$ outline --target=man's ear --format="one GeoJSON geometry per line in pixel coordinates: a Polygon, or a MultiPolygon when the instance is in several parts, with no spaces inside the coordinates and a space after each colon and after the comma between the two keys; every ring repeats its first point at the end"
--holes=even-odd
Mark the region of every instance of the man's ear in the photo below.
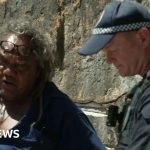
{"type": "Polygon", "coordinates": [[[137,37],[140,43],[141,43],[143,48],[148,48],[146,47],[150,45],[150,30],[148,29],[149,28],[144,27],[140,28],[137,32],[137,37]]]}

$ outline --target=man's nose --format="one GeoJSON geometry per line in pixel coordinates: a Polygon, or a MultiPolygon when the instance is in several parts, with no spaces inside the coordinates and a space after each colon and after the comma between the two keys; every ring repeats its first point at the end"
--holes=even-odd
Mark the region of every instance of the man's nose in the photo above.
{"type": "Polygon", "coordinates": [[[6,75],[9,76],[7,75],[11,76],[9,75],[15,75],[16,69],[15,69],[18,64],[18,58],[15,57],[10,55],[4,55],[6,56],[0,55],[0,74],[6,75]]]}
{"type": "Polygon", "coordinates": [[[16,76],[16,72],[13,68],[7,67],[5,67],[2,72],[2,75],[5,76],[9,77],[16,76]]]}
{"type": "Polygon", "coordinates": [[[106,58],[108,64],[112,64],[113,63],[113,59],[112,56],[107,55],[106,58]]]}
{"type": "Polygon", "coordinates": [[[112,64],[112,59],[113,61],[112,55],[108,52],[104,50],[103,49],[102,53],[104,57],[105,57],[108,64],[112,64]]]}
{"type": "Polygon", "coordinates": [[[0,53],[0,63],[7,66],[13,66],[18,64],[19,62],[19,57],[10,53],[0,53]]]}
{"type": "Polygon", "coordinates": [[[2,76],[4,67],[3,65],[0,65],[0,76],[2,76]]]}
{"type": "Polygon", "coordinates": [[[13,65],[18,63],[18,56],[12,54],[8,54],[4,56],[4,58],[8,64],[13,65]]]}

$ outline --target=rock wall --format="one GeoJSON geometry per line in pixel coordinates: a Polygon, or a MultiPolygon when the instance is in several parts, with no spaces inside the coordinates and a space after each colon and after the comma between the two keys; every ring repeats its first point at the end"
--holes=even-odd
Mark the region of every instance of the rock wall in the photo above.
{"type": "MultiPolygon", "coordinates": [[[[109,65],[106,63],[104,55],[101,53],[91,56],[84,57],[77,54],[77,51],[91,34],[91,29],[94,25],[98,19],[105,5],[114,0],[31,0],[0,0],[0,25],[7,21],[11,19],[26,18],[32,20],[32,24],[45,30],[48,37],[51,43],[51,49],[55,51],[57,57],[56,60],[56,64],[58,68],[55,75],[53,79],[60,89],[69,95],[75,103],[85,109],[86,107],[85,113],[88,115],[105,145],[109,147],[113,147],[116,143],[116,138],[115,129],[105,127],[106,119],[106,112],[108,107],[111,103],[111,101],[115,99],[125,92],[129,90],[139,79],[139,77],[133,78],[121,78],[117,73],[114,67],[109,65]],[[95,110],[92,114],[88,112],[92,109],[91,108],[95,110]],[[101,113],[101,116],[97,115],[101,113]]],[[[145,5],[150,6],[150,1],[138,0],[145,5]]],[[[122,105],[121,98],[114,104],[122,105]]]]}

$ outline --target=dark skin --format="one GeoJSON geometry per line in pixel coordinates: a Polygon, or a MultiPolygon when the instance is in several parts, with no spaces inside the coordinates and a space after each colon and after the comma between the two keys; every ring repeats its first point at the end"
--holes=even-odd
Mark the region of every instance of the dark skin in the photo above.
{"type": "MultiPolygon", "coordinates": [[[[0,95],[2,102],[6,107],[6,114],[4,115],[8,116],[0,125],[0,129],[9,129],[13,127],[24,114],[26,114],[30,107],[31,103],[30,94],[39,76],[38,65],[37,61],[34,55],[32,54],[29,56],[25,63],[20,63],[22,58],[18,53],[17,50],[13,50],[13,52],[4,52],[1,48],[0,50],[0,61],[1,59],[0,66],[0,95]]],[[[27,50],[31,49],[31,44],[29,40],[27,40],[27,38],[23,36],[18,36],[14,34],[9,34],[4,36],[1,40],[2,41],[8,41],[13,43],[17,45],[25,45],[27,49],[27,50]]]]}

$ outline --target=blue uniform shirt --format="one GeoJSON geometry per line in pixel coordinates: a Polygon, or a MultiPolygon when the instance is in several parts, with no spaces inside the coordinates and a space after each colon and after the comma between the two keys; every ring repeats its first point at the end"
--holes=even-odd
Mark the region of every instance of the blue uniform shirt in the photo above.
{"type": "Polygon", "coordinates": [[[35,126],[31,125],[36,121],[39,114],[39,110],[38,103],[34,102],[29,111],[19,122],[15,127],[9,130],[15,131],[15,130],[19,131],[19,138],[15,138],[16,136],[14,132],[12,138],[6,137],[0,137],[0,150],[103,150],[105,149],[88,119],[80,109],[69,99],[67,95],[58,90],[56,86],[52,82],[48,82],[44,90],[43,95],[43,109],[41,119],[37,122],[35,126]]]}

